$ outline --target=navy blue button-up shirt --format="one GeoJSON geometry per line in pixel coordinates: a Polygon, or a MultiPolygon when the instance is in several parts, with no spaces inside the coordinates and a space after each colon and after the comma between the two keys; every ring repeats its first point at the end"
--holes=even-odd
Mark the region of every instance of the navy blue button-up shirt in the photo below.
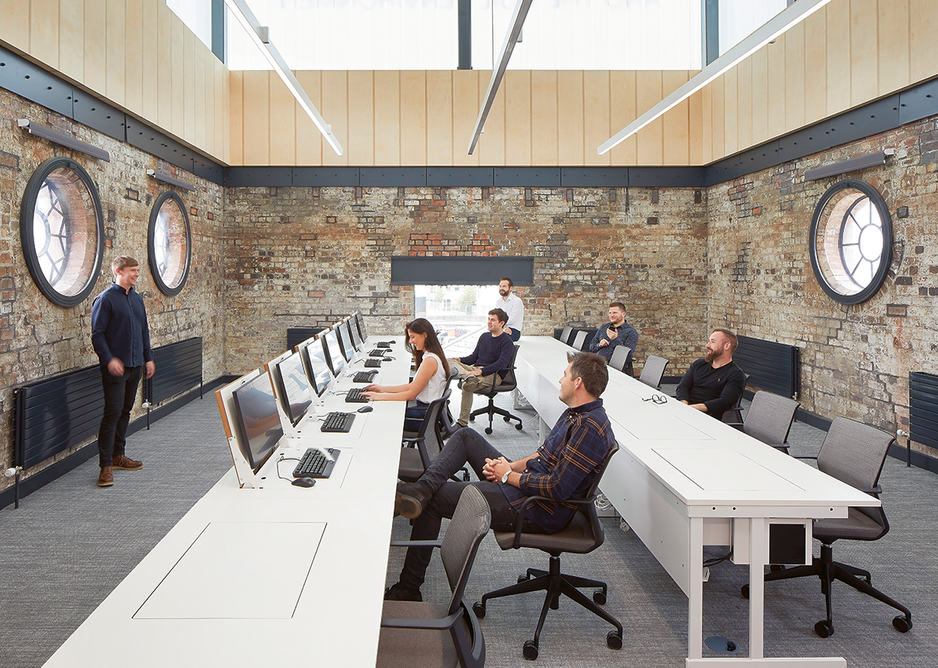
{"type": "Polygon", "coordinates": [[[528,495],[545,496],[553,501],[536,501],[525,510],[525,518],[551,534],[564,528],[576,511],[577,505],[563,503],[569,499],[579,500],[584,498],[598,473],[598,468],[615,444],[615,438],[601,399],[568,409],[560,417],[534,458],[528,460],[526,470],[521,476],[519,489],[509,485],[500,485],[511,506],[518,509],[528,495]]]}
{"type": "Polygon", "coordinates": [[[97,297],[92,307],[92,343],[101,365],[105,366],[115,357],[121,360],[125,367],[139,367],[152,360],[149,332],[143,298],[132,288],[127,292],[119,284],[115,283],[97,297]]]}

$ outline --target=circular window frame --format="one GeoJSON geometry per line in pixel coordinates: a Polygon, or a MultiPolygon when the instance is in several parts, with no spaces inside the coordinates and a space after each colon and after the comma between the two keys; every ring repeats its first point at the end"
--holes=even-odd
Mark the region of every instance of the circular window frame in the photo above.
{"type": "MultiPolygon", "coordinates": [[[[823,194],[813,213],[809,236],[810,258],[815,277],[823,290],[830,298],[839,303],[849,305],[859,304],[868,300],[881,289],[888,274],[892,261],[893,239],[893,226],[887,205],[878,191],[866,182],[854,179],[845,179],[834,184],[823,194]],[[852,294],[842,292],[830,282],[822,269],[818,256],[818,233],[820,225],[827,222],[822,217],[830,201],[847,189],[857,190],[867,197],[878,213],[882,226],[883,245],[880,255],[879,264],[869,283],[861,290],[852,294]]],[[[835,250],[839,257],[843,252],[842,244],[844,221],[836,222],[838,244],[835,250]]],[[[848,208],[848,215],[857,203],[852,203],[848,208]]]]}
{"type": "Polygon", "coordinates": [[[87,171],[77,162],[70,158],[58,156],[46,160],[34,171],[27,184],[22,200],[20,214],[20,240],[28,270],[32,278],[44,296],[55,304],[64,307],[74,307],[84,301],[92,292],[100,274],[104,251],[104,231],[103,211],[97,188],[87,171]],[[79,291],[71,296],[60,292],[49,282],[41,266],[35,243],[34,230],[34,220],[38,196],[50,175],[60,169],[68,169],[76,174],[88,193],[95,217],[96,245],[93,262],[85,283],[79,291]]]}
{"type": "Polygon", "coordinates": [[[191,239],[191,227],[185,204],[179,195],[172,191],[165,191],[158,196],[154,203],[150,213],[148,228],[148,262],[152,277],[160,292],[168,296],[174,296],[180,293],[186,284],[190,268],[192,248],[191,239]],[[186,253],[183,271],[178,284],[173,287],[168,286],[164,280],[159,270],[155,249],[155,232],[158,219],[161,208],[168,200],[176,204],[181,214],[185,229],[186,253]]]}

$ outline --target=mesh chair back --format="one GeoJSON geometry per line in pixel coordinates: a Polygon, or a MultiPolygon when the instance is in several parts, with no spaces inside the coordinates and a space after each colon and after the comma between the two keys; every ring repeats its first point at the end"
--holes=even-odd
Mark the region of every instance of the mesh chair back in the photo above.
{"type": "Polygon", "coordinates": [[[669,363],[668,359],[658,356],[650,355],[646,358],[645,363],[639,378],[640,381],[656,389],[660,389],[660,383],[666,368],[669,363]]]}
{"type": "Polygon", "coordinates": [[[572,327],[568,325],[564,327],[560,336],[560,341],[565,344],[569,344],[569,340],[572,332],[573,331],[572,327]]]}
{"type": "Polygon", "coordinates": [[[793,420],[800,403],[791,399],[765,391],[757,391],[753,398],[743,426],[743,431],[749,435],[769,445],[782,445],[786,443],[793,420]]]}
{"type": "Polygon", "coordinates": [[[617,347],[616,345],[608,365],[620,371],[624,371],[632,355],[632,350],[623,344],[617,347]]]}
{"type": "Polygon", "coordinates": [[[823,443],[817,459],[818,469],[860,490],[870,490],[876,488],[888,449],[894,439],[892,435],[879,429],[845,418],[835,418],[823,443]]]}
{"type": "Polygon", "coordinates": [[[467,485],[462,492],[458,503],[441,544],[441,559],[453,594],[448,613],[452,614],[459,608],[471,568],[479,545],[490,527],[491,515],[489,504],[479,490],[471,485],[467,485]]]}
{"type": "Polygon", "coordinates": [[[514,347],[508,366],[508,370],[501,382],[497,387],[498,392],[502,392],[511,391],[517,387],[515,371],[516,358],[519,350],[520,345],[516,343],[512,346],[514,347]]]}
{"type": "Polygon", "coordinates": [[[578,331],[575,336],[572,344],[569,344],[577,350],[583,350],[586,341],[587,333],[586,331],[578,331]]]}
{"type": "Polygon", "coordinates": [[[430,403],[417,435],[418,443],[422,443],[421,456],[425,469],[437,457],[442,449],[442,438],[437,425],[440,420],[441,413],[446,406],[451,393],[448,388],[440,398],[435,400],[430,403]]]}

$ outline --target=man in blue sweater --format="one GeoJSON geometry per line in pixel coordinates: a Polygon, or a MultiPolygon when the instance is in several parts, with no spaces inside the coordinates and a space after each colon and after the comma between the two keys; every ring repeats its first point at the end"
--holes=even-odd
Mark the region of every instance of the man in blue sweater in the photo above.
{"type": "Polygon", "coordinates": [[[114,485],[112,470],[140,470],[143,466],[142,462],[131,459],[124,454],[126,432],[141,376],[152,377],[156,368],[152,356],[147,319],[143,299],[134,289],[140,273],[138,261],[129,256],[120,256],[111,261],[115,282],[95,299],[92,309],[92,344],[99,358],[104,392],[105,406],[98,437],[100,474],[97,483],[100,488],[114,485]]]}
{"type": "Polygon", "coordinates": [[[475,392],[500,384],[506,372],[514,349],[511,337],[503,332],[509,317],[504,310],[497,308],[488,312],[487,331],[481,335],[472,354],[461,358],[449,360],[451,366],[456,366],[462,379],[462,400],[458,423],[462,428],[467,426],[475,392]]]}

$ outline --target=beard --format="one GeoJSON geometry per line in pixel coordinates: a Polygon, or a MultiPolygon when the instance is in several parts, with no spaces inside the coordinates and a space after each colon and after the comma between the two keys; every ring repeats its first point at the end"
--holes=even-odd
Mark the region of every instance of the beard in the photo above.
{"type": "Polygon", "coordinates": [[[705,355],[704,360],[709,363],[718,357],[719,351],[708,351],[705,355]]]}
{"type": "Polygon", "coordinates": [[[499,294],[503,297],[509,296],[508,295],[510,291],[506,289],[505,290],[501,289],[499,289],[499,294]]]}

